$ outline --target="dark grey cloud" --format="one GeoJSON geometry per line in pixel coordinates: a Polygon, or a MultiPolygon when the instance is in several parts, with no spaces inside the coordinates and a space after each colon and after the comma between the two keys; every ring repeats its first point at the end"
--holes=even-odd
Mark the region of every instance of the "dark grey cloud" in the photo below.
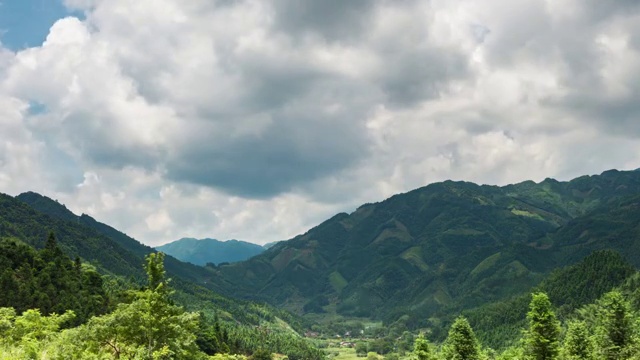
{"type": "Polygon", "coordinates": [[[588,0],[583,2],[583,8],[589,15],[591,20],[599,21],[611,19],[611,17],[623,15],[628,16],[640,11],[640,3],[635,0],[588,0]]]}
{"type": "Polygon", "coordinates": [[[432,47],[431,48],[405,49],[393,49],[385,54],[385,71],[380,74],[380,85],[386,96],[389,105],[396,107],[404,107],[411,106],[418,102],[429,100],[439,97],[442,93],[447,91],[448,83],[453,80],[464,78],[469,75],[468,58],[461,53],[442,48],[432,47]]]}
{"type": "Polygon", "coordinates": [[[337,89],[335,95],[323,99],[324,93],[312,94],[300,103],[294,103],[269,113],[272,121],[257,133],[236,136],[208,138],[206,134],[214,132],[210,128],[216,126],[216,122],[206,121],[197,133],[191,133],[188,143],[181,145],[172,159],[166,163],[168,177],[176,180],[223,189],[229,193],[245,197],[267,198],[289,191],[302,184],[341,171],[365,159],[369,152],[368,136],[363,121],[365,113],[357,102],[342,103],[342,108],[327,112],[327,107],[341,95],[337,89]]]}
{"type": "Polygon", "coordinates": [[[311,34],[319,35],[327,40],[340,42],[358,39],[367,29],[371,14],[378,2],[369,0],[326,0],[322,1],[310,0],[274,0],[273,5],[276,17],[276,29],[294,36],[303,36],[311,34]]]}

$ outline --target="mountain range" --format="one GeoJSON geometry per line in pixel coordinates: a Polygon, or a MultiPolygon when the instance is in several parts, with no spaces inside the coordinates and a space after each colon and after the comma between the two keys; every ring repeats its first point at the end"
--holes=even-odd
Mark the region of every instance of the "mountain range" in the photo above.
{"type": "Polygon", "coordinates": [[[235,286],[235,295],[255,299],[266,299],[275,305],[302,314],[327,313],[350,317],[364,317],[417,326],[433,326],[449,314],[520,294],[536,285],[554,269],[575,263],[595,250],[614,249],[622,253],[635,267],[640,266],[640,196],[640,172],[611,170],[595,176],[585,176],[566,182],[547,179],[539,183],[531,181],[501,187],[450,181],[432,184],[379,202],[363,205],[350,214],[340,213],[301,235],[276,245],[248,261],[220,266],[214,269],[222,281],[235,286]]]}
{"type": "Polygon", "coordinates": [[[255,244],[243,241],[233,240],[222,241],[209,238],[202,239],[188,238],[183,238],[155,248],[182,261],[198,265],[205,265],[209,263],[215,264],[237,262],[248,259],[263,252],[265,247],[255,244]]]}
{"type": "MultiPolygon", "coordinates": [[[[306,321],[320,322],[338,319],[363,318],[382,321],[390,328],[406,329],[427,328],[436,333],[444,328],[454,314],[467,313],[473,321],[494,325],[485,314],[496,309],[513,308],[508,299],[519,299],[536,287],[556,289],[560,280],[552,280],[559,268],[582,269],[574,278],[583,279],[583,273],[602,265],[598,258],[608,259],[601,271],[604,291],[629,274],[627,265],[611,267],[607,264],[628,264],[636,268],[640,267],[640,172],[611,170],[595,176],[584,176],[565,182],[548,179],[538,183],[530,181],[504,186],[477,185],[473,183],[448,181],[433,184],[375,203],[364,204],[351,213],[340,213],[297,237],[278,243],[245,261],[198,266],[167,256],[166,267],[184,301],[213,306],[231,320],[259,324],[267,311],[269,319],[284,319],[299,330],[306,321]],[[571,267],[600,250],[611,250],[623,255],[596,255],[582,267],[571,267]],[[306,320],[269,306],[256,307],[255,300],[304,316],[306,320]]],[[[48,231],[54,230],[63,251],[93,264],[103,273],[132,278],[143,278],[139,268],[145,255],[156,250],[142,244],[123,233],[86,215],[75,215],[63,205],[42,195],[30,192],[15,197],[0,194],[0,237],[14,238],[38,248],[43,248],[48,231]]],[[[581,305],[559,296],[558,304],[574,307],[581,305]]],[[[590,301],[601,294],[592,294],[584,298],[590,301]]],[[[182,244],[200,244],[192,240],[182,244]]],[[[575,294],[586,292],[582,287],[575,294]]]]}

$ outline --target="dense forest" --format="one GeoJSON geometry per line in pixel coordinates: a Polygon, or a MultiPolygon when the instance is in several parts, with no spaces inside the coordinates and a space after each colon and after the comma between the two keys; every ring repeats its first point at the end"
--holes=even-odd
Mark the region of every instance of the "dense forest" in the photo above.
{"type": "Polygon", "coordinates": [[[44,248],[38,251],[16,240],[0,239],[2,280],[0,284],[0,359],[205,359],[210,355],[220,354],[216,358],[225,358],[222,354],[233,354],[269,357],[276,352],[287,354],[289,359],[322,359],[322,353],[308,344],[304,339],[282,332],[271,333],[266,329],[222,323],[217,317],[209,320],[204,313],[188,312],[173,300],[174,293],[166,276],[163,253],[148,254],[144,266],[147,276],[146,284],[139,289],[124,281],[117,282],[100,276],[93,267],[82,264],[79,258],[73,261],[65,255],[56,244],[55,236],[51,232],[44,248]]]}
{"type": "MultiPolygon", "coordinates": [[[[173,300],[174,291],[164,269],[164,253],[154,253],[147,256],[144,266],[147,277],[144,287],[134,288],[122,282],[108,290],[109,278],[103,279],[92,267],[70,259],[57,246],[54,234],[50,234],[43,249],[36,250],[16,240],[2,240],[2,306],[0,310],[0,359],[236,359],[246,356],[256,359],[269,359],[284,349],[289,359],[324,359],[327,355],[302,339],[271,332],[268,328],[224,325],[217,317],[209,319],[202,313],[187,311],[173,300]]],[[[488,310],[483,315],[459,316],[453,321],[444,340],[432,343],[433,333],[421,333],[405,352],[378,350],[390,359],[409,356],[420,360],[487,359],[634,359],[640,357],[640,276],[616,252],[604,251],[593,254],[578,264],[553,273],[538,287],[546,290],[527,295],[528,309],[521,320],[522,328],[510,330],[516,337],[510,345],[493,349],[479,340],[470,325],[493,318],[488,310]],[[554,308],[551,298],[563,304],[561,308],[554,308]],[[614,283],[620,284],[610,291],[604,290],[614,283]]],[[[376,342],[372,341],[367,349],[359,345],[358,352],[373,350],[376,342]]],[[[517,310],[521,297],[506,305],[517,310]]],[[[379,358],[373,351],[366,356],[379,358]]]]}
{"type": "Polygon", "coordinates": [[[477,338],[468,320],[463,316],[458,317],[450,327],[447,337],[439,346],[432,346],[422,333],[415,341],[413,355],[420,360],[467,360],[514,359],[549,360],[553,359],[566,360],[606,359],[610,360],[635,359],[640,358],[640,332],[638,326],[640,319],[638,304],[640,294],[636,286],[640,280],[639,276],[635,276],[624,286],[625,290],[617,289],[607,293],[593,303],[585,305],[560,322],[546,292],[531,293],[529,307],[526,316],[526,326],[519,330],[520,338],[516,344],[500,352],[484,346],[477,338]]]}

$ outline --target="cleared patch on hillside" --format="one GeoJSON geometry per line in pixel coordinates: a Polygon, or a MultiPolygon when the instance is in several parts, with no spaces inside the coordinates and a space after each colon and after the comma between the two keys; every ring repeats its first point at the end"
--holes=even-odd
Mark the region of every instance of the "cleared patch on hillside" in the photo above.
{"type": "Polygon", "coordinates": [[[511,208],[511,213],[517,216],[521,216],[533,218],[541,221],[545,221],[544,220],[539,214],[534,213],[524,210],[513,208],[512,210],[511,208]]]}
{"type": "Polygon", "coordinates": [[[501,252],[492,255],[486,258],[482,261],[472,270],[470,274],[471,276],[475,276],[493,267],[500,258],[501,256],[501,252]]]}
{"type": "Polygon", "coordinates": [[[333,271],[329,276],[329,280],[331,285],[336,292],[339,293],[345,288],[348,284],[347,280],[337,271],[333,271]]]}
{"type": "Polygon", "coordinates": [[[408,249],[401,254],[400,257],[423,271],[428,271],[429,267],[422,258],[422,252],[421,247],[416,246],[408,249]]]}
{"type": "Polygon", "coordinates": [[[380,232],[380,234],[374,239],[373,244],[381,243],[389,239],[396,239],[404,242],[408,242],[412,240],[412,238],[408,230],[405,225],[398,221],[394,219],[392,223],[386,224],[386,228],[380,232]]]}

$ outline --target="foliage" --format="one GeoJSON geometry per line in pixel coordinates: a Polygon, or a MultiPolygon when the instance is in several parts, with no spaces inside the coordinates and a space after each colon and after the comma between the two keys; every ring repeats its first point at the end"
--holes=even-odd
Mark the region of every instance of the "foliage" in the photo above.
{"type": "Polygon", "coordinates": [[[444,359],[449,360],[479,360],[481,357],[480,347],[473,331],[466,318],[462,317],[458,317],[454,322],[449,330],[449,334],[443,346],[444,359]]]}
{"type": "Polygon", "coordinates": [[[73,311],[75,315],[72,324],[79,324],[84,322],[91,316],[105,313],[109,307],[109,299],[102,287],[103,283],[101,276],[91,266],[84,266],[79,259],[72,261],[64,254],[58,246],[54,234],[50,233],[47,239],[45,248],[39,251],[15,239],[0,239],[0,295],[0,306],[15,308],[17,312],[21,313],[29,309],[38,309],[45,315],[56,313],[61,314],[68,310],[73,311]]]}
{"type": "MultiPolygon", "coordinates": [[[[620,286],[635,273],[634,269],[619,253],[609,250],[602,250],[594,252],[576,264],[555,270],[536,287],[533,291],[542,291],[546,293],[553,304],[557,306],[556,310],[559,317],[565,317],[581,307],[594,301],[616,286],[620,286]]],[[[519,329],[526,325],[525,319],[530,301],[530,294],[526,293],[515,297],[487,304],[472,310],[463,312],[478,333],[480,340],[486,345],[500,350],[516,343],[520,334],[519,329]]]]}
{"type": "Polygon", "coordinates": [[[434,351],[428,341],[424,336],[425,335],[421,333],[415,340],[414,345],[413,354],[417,360],[435,360],[434,351]]]}
{"type": "Polygon", "coordinates": [[[250,360],[271,360],[273,359],[273,355],[268,351],[263,349],[259,349],[254,352],[250,358],[250,360]]]}
{"type": "Polygon", "coordinates": [[[527,315],[529,326],[524,338],[525,353],[528,359],[537,360],[551,360],[557,357],[559,349],[560,324],[555,315],[548,297],[545,293],[533,293],[530,305],[530,309],[527,315]]]}
{"type": "Polygon", "coordinates": [[[628,358],[628,353],[632,349],[634,341],[633,326],[633,319],[629,303],[619,291],[613,291],[605,295],[599,302],[597,314],[599,324],[596,328],[596,340],[599,358],[610,360],[628,358]]]}
{"type": "Polygon", "coordinates": [[[568,323],[568,327],[564,342],[561,350],[562,358],[568,360],[590,360],[594,358],[594,347],[592,338],[591,338],[586,324],[584,321],[574,320],[568,323]]]}

